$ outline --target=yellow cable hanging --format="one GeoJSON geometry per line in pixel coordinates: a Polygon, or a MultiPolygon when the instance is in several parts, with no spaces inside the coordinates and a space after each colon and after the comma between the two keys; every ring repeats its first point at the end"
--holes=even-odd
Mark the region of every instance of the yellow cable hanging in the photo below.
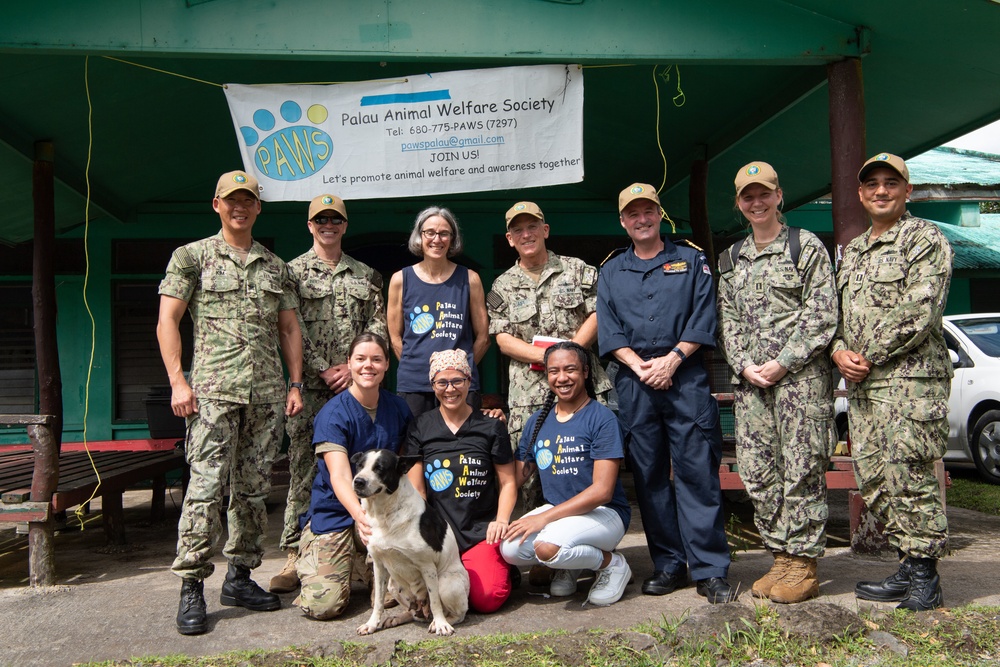
{"type": "Polygon", "coordinates": [[[91,187],[89,173],[91,163],[93,140],[92,115],[92,103],[89,86],[89,56],[85,56],[85,75],[84,80],[88,111],[87,119],[88,133],[87,159],[85,169],[85,181],[86,187],[84,237],[85,269],[83,288],[83,302],[91,324],[91,345],[85,387],[83,425],[83,444],[89,460],[97,478],[97,484],[89,499],[78,507],[74,513],[80,523],[80,529],[84,531],[84,508],[95,498],[102,483],[101,477],[88,445],[88,422],[90,390],[96,344],[96,322],[87,297],[90,269],[89,242],[89,231],[90,223],[89,210],[91,198],[91,187]]]}
{"type": "MultiPolygon", "coordinates": [[[[665,186],[667,175],[667,163],[661,140],[660,131],[660,112],[659,89],[656,77],[656,72],[657,66],[654,64],[652,75],[654,85],[656,104],[655,124],[656,140],[657,146],[662,160],[663,168],[663,175],[661,183],[657,191],[658,194],[665,186]]],[[[660,210],[662,217],[670,224],[673,234],[676,234],[676,226],[663,207],[661,205],[660,210]]]]}

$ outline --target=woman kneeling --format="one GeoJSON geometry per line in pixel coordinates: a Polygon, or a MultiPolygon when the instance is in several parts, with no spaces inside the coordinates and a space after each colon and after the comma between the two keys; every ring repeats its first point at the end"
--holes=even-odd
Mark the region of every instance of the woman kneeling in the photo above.
{"type": "Polygon", "coordinates": [[[609,606],[620,599],[631,576],[631,569],[622,555],[614,550],[622,539],[629,523],[631,511],[618,475],[624,453],[622,431],[618,420],[612,411],[595,400],[587,352],[576,343],[563,342],[546,349],[545,365],[550,391],[543,408],[530,417],[526,424],[516,455],[516,477],[521,482],[537,467],[546,503],[510,524],[501,548],[504,559],[515,566],[545,565],[557,571],[549,588],[552,596],[568,596],[576,592],[577,580],[582,569],[594,570],[597,576],[588,596],[588,603],[609,606]]]}

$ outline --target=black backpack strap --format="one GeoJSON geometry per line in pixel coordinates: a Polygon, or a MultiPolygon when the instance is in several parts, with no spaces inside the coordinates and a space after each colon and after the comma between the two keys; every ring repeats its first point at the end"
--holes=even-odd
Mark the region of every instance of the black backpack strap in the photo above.
{"type": "Polygon", "coordinates": [[[745,242],[747,237],[743,237],[734,244],[727,252],[723,252],[719,258],[719,273],[723,274],[733,270],[742,247],[745,242]]]}
{"type": "Polygon", "coordinates": [[[794,265],[798,268],[798,263],[801,252],[800,228],[788,226],[788,245],[791,258],[794,265]]]}

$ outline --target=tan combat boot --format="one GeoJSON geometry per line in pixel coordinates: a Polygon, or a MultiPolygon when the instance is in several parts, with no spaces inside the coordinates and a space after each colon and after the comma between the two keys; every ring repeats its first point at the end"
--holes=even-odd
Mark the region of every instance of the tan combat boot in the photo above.
{"type": "Polygon", "coordinates": [[[751,590],[753,596],[759,598],[768,598],[772,589],[786,575],[791,557],[783,552],[775,552],[773,555],[775,560],[770,570],[754,583],[751,590]]]}
{"type": "Polygon", "coordinates": [[[299,587],[300,583],[296,568],[296,564],[298,559],[298,553],[297,549],[291,549],[286,553],[288,554],[286,562],[281,571],[270,580],[269,585],[270,592],[275,593],[286,593],[293,592],[299,587]]]}
{"type": "Polygon", "coordinates": [[[769,598],[774,602],[784,604],[798,603],[819,595],[819,588],[817,576],[817,559],[801,556],[788,556],[790,562],[786,573],[783,579],[772,587],[769,598]]]}

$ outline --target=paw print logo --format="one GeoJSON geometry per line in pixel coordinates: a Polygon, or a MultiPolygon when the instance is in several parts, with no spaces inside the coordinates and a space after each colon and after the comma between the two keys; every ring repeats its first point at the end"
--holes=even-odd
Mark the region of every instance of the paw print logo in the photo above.
{"type": "Polygon", "coordinates": [[[454,480],[454,474],[448,469],[450,465],[450,460],[446,459],[443,461],[436,459],[426,466],[424,474],[432,490],[436,492],[442,492],[449,488],[454,480]]]}
{"type": "Polygon", "coordinates": [[[410,327],[413,332],[419,335],[428,332],[433,328],[435,323],[434,316],[430,314],[428,305],[424,305],[415,307],[409,316],[410,320],[410,327]]]}
{"type": "Polygon", "coordinates": [[[296,181],[315,175],[329,160],[333,151],[333,141],[329,134],[319,126],[328,119],[328,110],[322,104],[313,104],[305,111],[305,119],[310,125],[300,124],[304,120],[301,104],[288,99],[279,106],[279,117],[289,125],[276,129],[278,122],[271,110],[260,108],[253,113],[253,126],[241,126],[240,131],[246,146],[254,148],[254,160],[259,173],[272,179],[280,181],[296,181]]]}
{"type": "Polygon", "coordinates": [[[548,448],[550,441],[548,440],[538,440],[534,447],[534,453],[536,464],[540,470],[546,470],[553,464],[553,454],[548,448]]]}

